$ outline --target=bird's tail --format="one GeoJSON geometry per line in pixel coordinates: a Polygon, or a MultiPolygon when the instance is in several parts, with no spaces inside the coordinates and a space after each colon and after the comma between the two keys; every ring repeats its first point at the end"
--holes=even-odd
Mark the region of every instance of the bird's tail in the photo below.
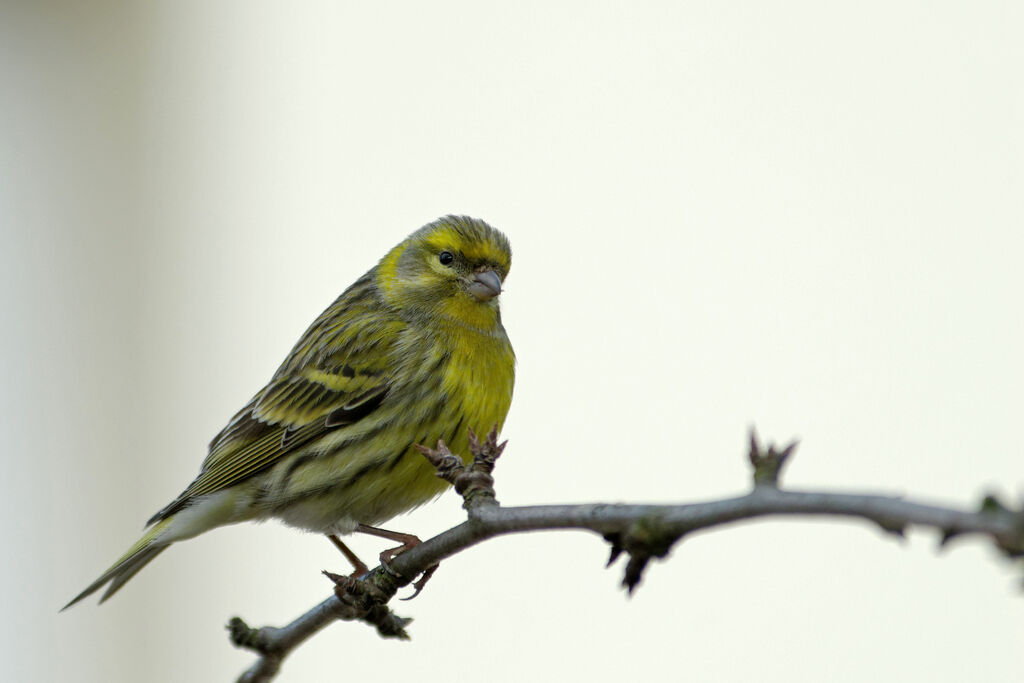
{"type": "Polygon", "coordinates": [[[63,611],[87,597],[109,583],[109,585],[99,602],[102,603],[113,595],[130,579],[147,564],[170,545],[170,541],[163,541],[157,540],[161,533],[170,523],[173,517],[161,521],[149,529],[126,553],[95,581],[63,607],[63,611]]]}

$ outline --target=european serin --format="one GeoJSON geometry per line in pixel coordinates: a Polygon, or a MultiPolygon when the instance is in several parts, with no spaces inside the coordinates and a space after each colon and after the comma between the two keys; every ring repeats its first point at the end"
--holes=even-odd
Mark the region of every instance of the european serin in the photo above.
{"type": "Polygon", "coordinates": [[[456,453],[467,453],[467,427],[483,433],[504,421],[514,390],[514,354],[500,319],[498,297],[512,259],[507,237],[480,220],[449,215],[414,232],[350,287],[313,322],[273,377],[212,441],[198,476],[178,497],[149,520],[150,528],[126,554],[66,606],[74,604],[109,583],[101,603],[169,545],[222,525],[274,517],[296,527],[333,536],[359,530],[379,532],[371,527],[436,497],[446,486],[414,446],[444,439],[456,453]]]}

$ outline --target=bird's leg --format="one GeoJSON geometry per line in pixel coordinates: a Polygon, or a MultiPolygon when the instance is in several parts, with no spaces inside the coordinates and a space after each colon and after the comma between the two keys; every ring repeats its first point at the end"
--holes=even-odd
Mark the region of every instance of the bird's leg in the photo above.
{"type": "Polygon", "coordinates": [[[395,541],[402,542],[401,546],[383,551],[380,555],[380,560],[382,564],[387,564],[396,556],[401,553],[411,549],[421,543],[420,539],[414,535],[391,531],[363,524],[359,524],[356,528],[355,531],[395,541]]]}
{"type": "Polygon", "coordinates": [[[326,534],[327,537],[352,565],[354,570],[349,578],[357,578],[368,573],[369,569],[366,564],[361,561],[340,539],[336,534],[326,534]]]}
{"type": "MultiPolygon", "coordinates": [[[[391,531],[359,523],[355,531],[395,541],[402,542],[401,546],[383,551],[379,557],[382,565],[387,566],[392,559],[399,554],[413,548],[421,543],[420,539],[414,535],[391,531]]],[[[417,596],[440,565],[435,564],[425,570],[418,581],[413,584],[415,591],[413,595],[403,600],[409,600],[417,596]]]]}

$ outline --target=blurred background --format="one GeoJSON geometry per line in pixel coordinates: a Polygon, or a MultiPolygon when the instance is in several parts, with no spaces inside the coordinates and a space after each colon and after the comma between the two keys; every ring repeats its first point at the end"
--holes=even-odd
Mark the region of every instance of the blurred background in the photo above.
{"type": "MultiPolygon", "coordinates": [[[[212,435],[267,380],[312,318],[406,234],[447,212],[481,217],[509,234],[516,255],[502,306],[519,361],[516,396],[504,433],[512,441],[497,471],[498,498],[507,505],[577,502],[686,502],[736,494],[746,489],[745,432],[752,423],[769,439],[802,439],[785,481],[792,487],[901,494],[925,501],[973,507],[988,490],[1018,501],[1022,492],[1024,168],[1024,10],[1013,2],[647,2],[401,3],[170,2],[6,2],[0,18],[0,196],[4,466],[2,479],[3,679],[14,681],[231,681],[254,659],[229,645],[223,625],[235,614],[255,625],[286,623],[330,593],[320,570],[347,567],[327,541],[271,523],[220,529],[164,553],[108,604],[57,611],[134,542],[144,521],[193,479],[212,435]]],[[[409,643],[383,641],[364,625],[337,624],[288,659],[279,680],[456,680],[479,668],[489,680],[921,681],[1020,680],[1024,619],[1020,574],[979,541],[937,554],[934,534],[918,532],[901,544],[863,523],[785,519],[740,525],[692,537],[651,568],[631,600],[618,587],[622,566],[604,570],[608,547],[594,535],[558,532],[501,538],[446,561],[423,595],[394,609],[415,619],[409,643]]],[[[461,521],[460,500],[452,494],[388,525],[426,538],[461,521]]],[[[356,537],[355,550],[370,559],[387,544],[356,537]]]]}

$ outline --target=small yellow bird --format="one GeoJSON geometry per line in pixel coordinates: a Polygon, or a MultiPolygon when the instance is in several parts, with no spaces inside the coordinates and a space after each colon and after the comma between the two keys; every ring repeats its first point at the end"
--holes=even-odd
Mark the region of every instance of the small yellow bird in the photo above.
{"type": "Polygon", "coordinates": [[[513,394],[515,357],[500,318],[498,297],[512,261],[508,238],[481,220],[448,215],[414,232],[357,281],[313,322],[268,384],[241,409],[211,443],[198,477],[174,500],[150,519],[148,531],[109,569],[64,607],[69,607],[108,584],[102,603],[169,545],[223,525],[274,517],[289,525],[327,535],[344,550],[336,535],[360,531],[405,541],[414,538],[372,527],[438,496],[446,486],[415,446],[444,439],[455,453],[468,453],[467,427],[481,434],[504,422],[513,394]]]}

